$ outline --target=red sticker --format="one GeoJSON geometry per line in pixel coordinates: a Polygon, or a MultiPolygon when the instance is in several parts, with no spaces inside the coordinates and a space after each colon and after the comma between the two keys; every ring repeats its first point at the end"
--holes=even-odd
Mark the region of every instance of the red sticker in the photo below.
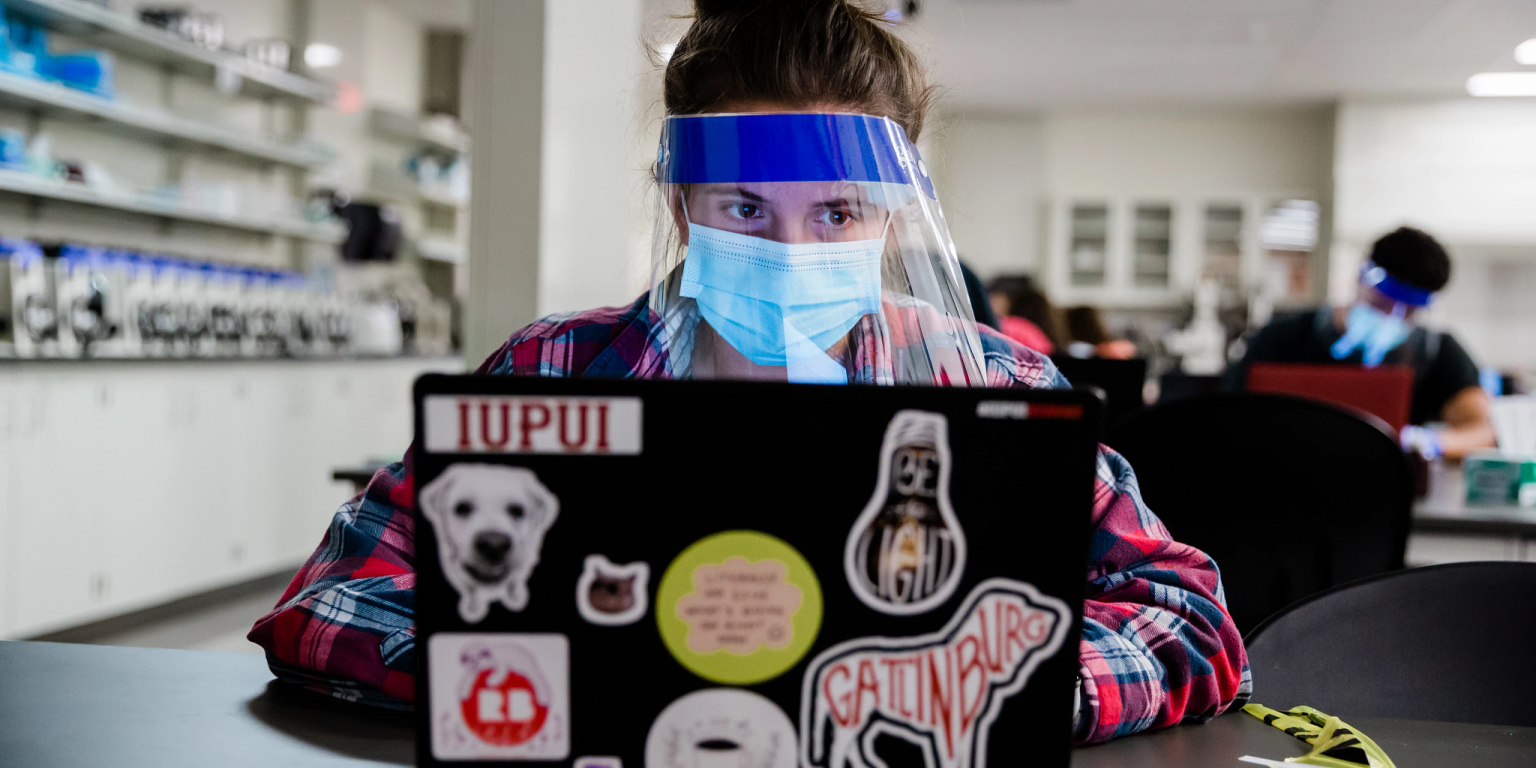
{"type": "Polygon", "coordinates": [[[502,746],[517,746],[527,742],[540,732],[548,716],[548,704],[539,700],[532,682],[515,671],[507,670],[503,679],[498,682],[491,680],[495,670],[485,669],[477,675],[471,687],[470,694],[460,702],[464,722],[477,736],[487,743],[502,746]]]}

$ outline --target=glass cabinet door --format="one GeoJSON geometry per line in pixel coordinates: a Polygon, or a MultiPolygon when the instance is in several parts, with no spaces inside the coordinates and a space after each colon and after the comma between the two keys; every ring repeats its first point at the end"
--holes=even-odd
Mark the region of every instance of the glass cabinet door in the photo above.
{"type": "Polygon", "coordinates": [[[1105,284],[1107,262],[1108,242],[1109,207],[1104,203],[1079,203],[1071,206],[1070,241],[1068,254],[1070,281],[1073,286],[1101,286],[1105,284]]]}
{"type": "Polygon", "coordinates": [[[1205,209],[1204,230],[1204,260],[1201,272],[1202,277],[1215,279],[1220,283],[1234,288],[1241,285],[1243,209],[1240,204],[1217,203],[1208,205],[1205,209]]]}
{"type": "Polygon", "coordinates": [[[1137,204],[1134,210],[1133,280],[1136,287],[1166,288],[1169,284],[1172,248],[1172,209],[1169,204],[1137,204]]]}

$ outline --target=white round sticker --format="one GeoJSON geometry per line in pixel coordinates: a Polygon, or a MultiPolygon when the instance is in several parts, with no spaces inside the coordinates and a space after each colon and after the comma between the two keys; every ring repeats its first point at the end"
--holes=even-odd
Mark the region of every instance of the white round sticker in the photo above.
{"type": "Polygon", "coordinates": [[[792,722],[774,702],[759,694],[741,689],[716,688],[695,691],[680,697],[665,708],[653,723],[646,742],[645,768],[795,768],[797,761],[796,733],[792,722]]]}

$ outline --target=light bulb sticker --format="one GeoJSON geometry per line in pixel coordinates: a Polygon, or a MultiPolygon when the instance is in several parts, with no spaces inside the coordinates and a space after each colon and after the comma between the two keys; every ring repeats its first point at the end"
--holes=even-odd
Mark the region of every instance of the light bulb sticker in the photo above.
{"type": "Polygon", "coordinates": [[[966,539],[950,502],[949,491],[952,460],[947,438],[947,420],[942,414],[905,409],[895,414],[887,428],[882,445],[876,488],[868,504],[852,526],[845,548],[845,570],[851,589],[862,602],[880,612],[896,615],[912,615],[930,611],[951,597],[960,583],[966,563],[966,539]]]}
{"type": "Polygon", "coordinates": [[[569,644],[564,634],[435,633],[428,641],[428,658],[431,692],[431,738],[433,756],[438,759],[564,760],[568,755],[570,738],[569,673],[569,644]]]}
{"type": "Polygon", "coordinates": [[[795,768],[797,740],[793,722],[773,700],[751,691],[727,688],[715,688],[690,692],[669,704],[653,722],[645,744],[645,768],[795,768]]]}
{"type": "Polygon", "coordinates": [[[677,556],[662,575],[656,594],[656,620],[664,644],[683,667],[709,681],[734,685],[752,684],[780,676],[808,652],[819,630],[823,613],[822,592],[815,573],[803,556],[783,540],[761,532],[741,530],[713,534],[693,543],[677,556]]]}

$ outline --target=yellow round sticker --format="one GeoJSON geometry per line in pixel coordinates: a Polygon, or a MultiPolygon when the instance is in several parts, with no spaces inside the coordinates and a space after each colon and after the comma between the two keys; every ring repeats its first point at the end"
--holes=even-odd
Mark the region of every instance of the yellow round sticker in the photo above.
{"type": "Polygon", "coordinates": [[[687,547],[667,568],[658,586],[655,615],[664,644],[684,667],[709,681],[734,685],[752,684],[775,678],[797,663],[810,648],[820,628],[823,609],[822,594],[815,573],[803,556],[783,540],[760,532],[742,530],[712,534],[687,547]]]}

